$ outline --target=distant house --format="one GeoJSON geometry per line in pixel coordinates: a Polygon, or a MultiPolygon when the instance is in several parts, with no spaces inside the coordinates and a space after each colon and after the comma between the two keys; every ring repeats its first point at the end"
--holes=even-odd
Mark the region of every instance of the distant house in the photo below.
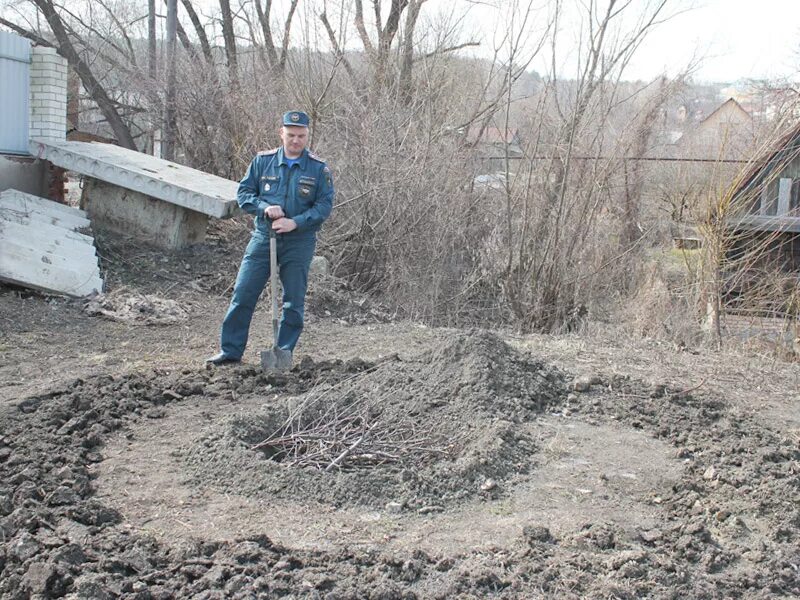
{"type": "Polygon", "coordinates": [[[729,98],[706,117],[693,125],[688,125],[683,133],[676,143],[678,154],[688,157],[717,159],[730,158],[737,158],[748,155],[751,151],[754,139],[754,125],[752,117],[735,99],[729,98]]]}
{"type": "Polygon", "coordinates": [[[752,115],[732,97],[721,104],[697,99],[664,110],[661,126],[654,134],[652,138],[653,145],[649,152],[649,156],[685,159],[701,159],[712,161],[735,159],[744,159],[752,154],[755,135],[755,123],[752,115]]]}
{"type": "Polygon", "coordinates": [[[772,255],[783,265],[794,271],[800,271],[800,123],[779,139],[769,151],[755,161],[741,179],[732,196],[733,206],[740,207],[738,214],[729,221],[730,229],[740,232],[750,232],[754,235],[768,240],[772,255]]]}
{"type": "Polygon", "coordinates": [[[467,140],[469,144],[477,147],[486,158],[492,158],[505,157],[507,151],[509,156],[516,157],[521,157],[523,153],[521,146],[521,137],[518,129],[514,128],[509,128],[504,130],[498,127],[490,126],[482,128],[474,126],[468,131],[467,140]]]}
{"type": "Polygon", "coordinates": [[[467,130],[465,142],[467,146],[475,149],[475,171],[478,175],[474,181],[476,188],[494,191],[505,188],[505,181],[506,157],[513,159],[518,159],[522,157],[521,137],[518,129],[514,128],[503,129],[493,126],[487,126],[483,127],[475,125],[467,130]]]}
{"type": "Polygon", "coordinates": [[[498,150],[502,154],[508,149],[509,154],[513,156],[522,156],[521,141],[518,129],[509,129],[504,131],[496,127],[487,127],[484,133],[482,142],[498,150]]]}

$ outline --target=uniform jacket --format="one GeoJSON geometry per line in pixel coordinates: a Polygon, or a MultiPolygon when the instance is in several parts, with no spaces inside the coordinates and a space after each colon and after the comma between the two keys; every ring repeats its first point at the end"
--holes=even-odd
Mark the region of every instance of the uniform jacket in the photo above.
{"type": "Polygon", "coordinates": [[[255,225],[264,232],[268,232],[268,223],[263,211],[270,205],[281,206],[286,216],[297,223],[297,229],[285,235],[294,237],[313,236],[330,214],[334,196],[334,189],[330,170],[322,159],[305,149],[296,164],[290,169],[286,163],[283,148],[279,148],[258,153],[252,161],[238,187],[237,202],[244,211],[255,216],[255,225]]]}

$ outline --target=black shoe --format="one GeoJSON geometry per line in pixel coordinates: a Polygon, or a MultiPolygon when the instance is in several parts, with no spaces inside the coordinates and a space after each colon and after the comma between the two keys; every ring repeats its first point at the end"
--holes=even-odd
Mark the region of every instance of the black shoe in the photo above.
{"type": "Polygon", "coordinates": [[[241,358],[234,358],[229,356],[222,352],[221,352],[211,357],[207,358],[205,362],[208,364],[219,365],[237,363],[241,362],[241,358]]]}

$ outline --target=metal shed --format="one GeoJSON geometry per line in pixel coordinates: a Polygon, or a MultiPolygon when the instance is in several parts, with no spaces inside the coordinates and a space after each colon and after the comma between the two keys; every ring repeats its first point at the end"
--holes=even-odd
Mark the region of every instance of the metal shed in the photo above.
{"type": "Polygon", "coordinates": [[[0,153],[28,155],[29,114],[29,74],[31,59],[31,44],[25,39],[7,32],[0,31],[0,108],[0,153]]]}

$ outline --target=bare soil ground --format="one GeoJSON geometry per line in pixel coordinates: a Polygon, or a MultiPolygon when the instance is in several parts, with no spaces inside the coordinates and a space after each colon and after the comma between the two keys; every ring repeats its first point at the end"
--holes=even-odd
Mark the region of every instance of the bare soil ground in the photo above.
{"type": "Polygon", "coordinates": [[[257,351],[271,344],[266,302],[257,313],[244,365],[209,369],[201,361],[216,350],[218,330],[243,245],[244,232],[223,231],[202,249],[167,255],[119,241],[99,240],[111,293],[91,304],[0,287],[0,598],[167,598],[795,598],[800,589],[800,365],[732,347],[719,353],[621,337],[610,325],[593,324],[581,335],[547,336],[431,328],[390,320],[390,314],[329,279],[315,280],[309,299],[309,318],[292,373],[268,376],[258,370],[257,351]],[[333,455],[308,446],[252,448],[291,421],[291,435],[313,437],[308,426],[335,412],[337,428],[355,424],[370,432],[327,472],[333,455]]]}

